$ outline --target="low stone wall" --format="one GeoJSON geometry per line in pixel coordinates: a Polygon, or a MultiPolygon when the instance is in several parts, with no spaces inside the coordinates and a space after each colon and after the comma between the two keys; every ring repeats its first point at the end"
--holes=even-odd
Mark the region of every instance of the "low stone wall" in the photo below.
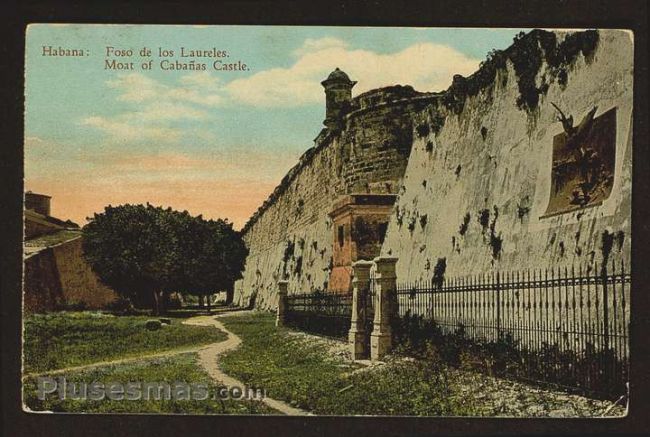
{"type": "Polygon", "coordinates": [[[116,299],[116,295],[114,291],[101,283],[84,259],[82,249],[81,236],[57,245],[46,248],[27,257],[24,264],[24,312],[29,313],[35,313],[51,311],[74,305],[81,305],[88,309],[101,309],[116,299]]]}

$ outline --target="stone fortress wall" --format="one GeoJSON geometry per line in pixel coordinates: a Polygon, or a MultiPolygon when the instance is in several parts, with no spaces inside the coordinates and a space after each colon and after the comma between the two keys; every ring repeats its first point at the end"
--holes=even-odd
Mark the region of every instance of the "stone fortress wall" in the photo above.
{"type": "MultiPolygon", "coordinates": [[[[599,31],[593,50],[578,54],[558,68],[545,61],[540,64],[534,83],[539,99],[533,108],[520,108],[517,103],[521,96],[521,80],[511,60],[497,72],[493,84],[466,98],[463,109],[457,112],[442,105],[432,106],[419,115],[419,126],[431,126],[445,122],[438,129],[420,129],[427,135],[416,136],[400,193],[382,250],[383,255],[398,256],[397,273],[400,280],[411,281],[430,278],[438,261],[444,259],[447,276],[462,276],[487,272],[579,266],[587,270],[598,264],[624,261],[629,267],[630,259],[633,91],[633,47],[631,35],[623,31],[599,31]],[[554,137],[563,133],[563,125],[557,120],[558,112],[551,103],[572,116],[576,125],[594,108],[596,117],[615,109],[615,161],[610,195],[606,198],[570,212],[547,214],[547,207],[553,191],[552,168],[554,137]]],[[[556,39],[559,45],[566,35],[559,32],[556,39]]]]}
{"type": "Polygon", "coordinates": [[[631,33],[609,30],[570,33],[535,31],[517,39],[509,49],[492,53],[476,73],[467,78],[456,76],[451,87],[443,93],[420,93],[407,86],[386,87],[345,100],[345,91],[335,90],[335,108],[328,107],[325,129],[242,230],[250,251],[243,279],[235,284],[235,303],[266,308],[276,307],[277,280],[288,279],[290,294],[328,288],[333,264],[332,255],[337,233],[329,214],[337,200],[346,194],[397,194],[385,236],[381,235],[381,254],[400,258],[397,265],[398,281],[429,279],[437,263],[445,262],[447,276],[512,269],[538,268],[579,263],[588,266],[608,260],[630,260],[632,84],[633,44],[631,33]],[[611,174],[603,180],[599,202],[586,200],[572,212],[548,213],[549,198],[553,189],[554,143],[564,131],[552,102],[573,119],[576,126],[597,106],[594,118],[615,108],[615,158],[611,174]]]}

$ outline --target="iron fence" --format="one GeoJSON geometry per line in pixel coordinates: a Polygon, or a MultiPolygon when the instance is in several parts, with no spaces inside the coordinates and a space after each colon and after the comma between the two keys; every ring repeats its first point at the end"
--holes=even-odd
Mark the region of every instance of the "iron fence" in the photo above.
{"type": "Polygon", "coordinates": [[[591,395],[610,397],[625,394],[625,384],[628,379],[629,357],[628,345],[630,273],[625,271],[625,265],[612,263],[606,268],[556,268],[503,273],[499,272],[468,277],[397,284],[396,317],[393,324],[396,343],[419,345],[433,342],[455,364],[473,366],[498,375],[555,384],[591,395]]]}
{"type": "Polygon", "coordinates": [[[350,327],[352,303],[352,293],[345,294],[324,292],[313,292],[302,294],[295,294],[287,296],[286,322],[287,325],[304,331],[341,339],[346,338],[350,327]]]}

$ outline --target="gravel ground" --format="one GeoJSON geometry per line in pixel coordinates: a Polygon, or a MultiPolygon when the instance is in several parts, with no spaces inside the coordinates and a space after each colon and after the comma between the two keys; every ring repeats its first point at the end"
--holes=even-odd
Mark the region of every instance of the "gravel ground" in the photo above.
{"type": "Polygon", "coordinates": [[[559,391],[540,388],[520,382],[487,376],[482,374],[454,369],[450,369],[453,378],[457,380],[461,387],[461,391],[465,393],[470,392],[481,406],[483,415],[505,417],[543,417],[556,418],[579,417],[602,417],[606,413],[606,417],[621,417],[625,415],[625,404],[612,407],[612,402],[592,399],[559,391]]]}
{"type": "MultiPolygon", "coordinates": [[[[459,385],[462,396],[470,394],[481,407],[481,416],[500,417],[544,417],[548,418],[591,417],[622,417],[626,415],[625,399],[615,406],[613,402],[592,399],[559,391],[544,388],[540,388],[520,382],[497,378],[478,373],[449,368],[451,378],[459,385]]],[[[329,355],[336,359],[351,361],[351,355],[348,344],[342,341],[313,335],[302,332],[292,331],[290,335],[305,339],[311,343],[318,343],[328,350],[329,355]]],[[[363,371],[369,371],[386,363],[375,363],[368,367],[359,368],[356,372],[363,371]]]]}

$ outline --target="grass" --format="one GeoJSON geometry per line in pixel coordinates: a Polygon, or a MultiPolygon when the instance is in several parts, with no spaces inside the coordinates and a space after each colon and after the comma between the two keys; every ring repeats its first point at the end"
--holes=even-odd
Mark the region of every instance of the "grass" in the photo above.
{"type": "Polygon", "coordinates": [[[220,386],[214,383],[197,361],[197,353],[186,353],[168,357],[145,360],[127,364],[111,365],[84,371],[65,373],[66,384],[70,387],[81,387],[80,383],[90,384],[95,381],[105,384],[114,383],[122,384],[133,383],[181,382],[191,384],[205,384],[210,394],[206,400],[189,400],[174,398],[163,400],[112,400],[108,398],[100,400],[59,399],[56,392],[41,400],[37,397],[37,380],[33,377],[25,379],[24,387],[24,401],[27,407],[33,411],[100,413],[157,413],[180,414],[279,414],[259,401],[212,398],[220,386]]]}
{"type": "Polygon", "coordinates": [[[24,360],[25,374],[125,358],[218,342],[226,339],[226,334],[211,326],[195,326],[183,325],[180,320],[172,319],[171,325],[165,326],[158,330],[150,331],[145,328],[145,322],[151,317],[143,316],[113,316],[101,313],[85,312],[61,312],[28,316],[24,323],[24,360]]]}
{"type": "Polygon", "coordinates": [[[477,411],[469,396],[455,390],[444,367],[438,367],[419,361],[396,361],[371,371],[353,372],[359,367],[331,357],[320,343],[309,343],[304,339],[289,335],[288,330],[275,328],[273,315],[267,314],[255,314],[238,317],[224,318],[223,323],[243,340],[242,346],[222,357],[221,366],[224,371],[250,385],[264,388],[268,396],[285,401],[292,405],[318,414],[391,415],[422,415],[431,416],[472,415],[477,411]]]}

